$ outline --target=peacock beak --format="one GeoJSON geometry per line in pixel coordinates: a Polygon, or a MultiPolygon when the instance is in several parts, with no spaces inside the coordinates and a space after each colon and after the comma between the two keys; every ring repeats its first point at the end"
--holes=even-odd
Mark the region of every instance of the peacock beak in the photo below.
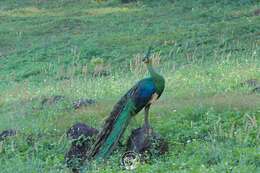
{"type": "Polygon", "coordinates": [[[149,59],[148,58],[144,58],[141,60],[145,63],[148,63],[149,61],[149,59]]]}
{"type": "Polygon", "coordinates": [[[151,53],[152,47],[150,46],[147,52],[142,61],[145,63],[149,63],[150,60],[149,59],[151,53]]]}

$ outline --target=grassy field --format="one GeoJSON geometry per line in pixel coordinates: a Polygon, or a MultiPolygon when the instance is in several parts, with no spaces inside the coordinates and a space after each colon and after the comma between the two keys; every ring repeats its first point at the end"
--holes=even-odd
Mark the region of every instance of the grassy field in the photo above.
{"type": "MultiPolygon", "coordinates": [[[[99,3],[89,0],[0,0],[0,131],[12,128],[18,131],[17,135],[0,142],[0,172],[6,173],[19,172],[69,172],[64,163],[64,156],[70,145],[65,136],[67,129],[77,122],[83,122],[99,129],[117,100],[136,82],[148,75],[140,59],[150,44],[156,45],[154,57],[156,66],[166,79],[166,89],[159,101],[151,109],[151,122],[154,129],[166,138],[170,145],[169,153],[153,160],[148,164],[140,164],[134,172],[185,172],[260,172],[260,94],[251,93],[252,87],[240,83],[250,79],[260,80],[260,15],[256,12],[260,7],[260,0],[200,0],[196,1],[180,0],[141,0],[136,3],[122,4],[117,0],[110,0],[99,3]],[[72,109],[72,102],[81,98],[89,98],[97,100],[97,104],[76,110],[72,109]],[[61,94],[64,99],[54,104],[42,105],[42,99],[61,94]],[[109,72],[108,76],[92,76],[105,70],[109,72]]],[[[115,154],[104,164],[93,164],[93,168],[85,172],[126,172],[119,166],[120,152],[115,154]]],[[[143,111],[132,120],[123,140],[126,140],[131,130],[143,124],[143,111]]]]}

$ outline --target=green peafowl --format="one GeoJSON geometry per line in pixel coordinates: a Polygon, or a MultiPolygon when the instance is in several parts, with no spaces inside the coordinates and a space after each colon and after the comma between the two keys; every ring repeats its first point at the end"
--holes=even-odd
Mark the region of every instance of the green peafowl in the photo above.
{"type": "Polygon", "coordinates": [[[102,130],[98,135],[95,142],[92,146],[90,150],[87,154],[87,159],[94,159],[98,160],[107,158],[111,153],[115,147],[118,143],[120,138],[124,132],[132,117],[142,110],[144,107],[145,115],[144,126],[148,131],[150,128],[148,117],[150,106],[153,102],[159,98],[164,90],[165,85],[165,81],[163,77],[155,71],[152,65],[151,59],[149,58],[151,50],[151,46],[143,60],[146,65],[151,77],[144,79],[140,81],[129,90],[118,102],[114,107],[110,115],[106,120],[102,130]]]}

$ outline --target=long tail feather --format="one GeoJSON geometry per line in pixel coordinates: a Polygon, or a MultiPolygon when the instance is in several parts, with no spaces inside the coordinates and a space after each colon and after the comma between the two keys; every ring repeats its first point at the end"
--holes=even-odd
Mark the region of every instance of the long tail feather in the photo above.
{"type": "Polygon", "coordinates": [[[120,138],[124,132],[131,118],[135,112],[135,107],[133,101],[130,99],[128,99],[123,101],[124,103],[124,107],[122,107],[118,110],[114,109],[115,110],[120,111],[115,113],[114,111],[111,114],[106,121],[106,122],[102,130],[99,134],[94,145],[93,146],[88,155],[88,159],[93,158],[97,159],[104,158],[108,157],[114,149],[120,139],[120,138]]]}

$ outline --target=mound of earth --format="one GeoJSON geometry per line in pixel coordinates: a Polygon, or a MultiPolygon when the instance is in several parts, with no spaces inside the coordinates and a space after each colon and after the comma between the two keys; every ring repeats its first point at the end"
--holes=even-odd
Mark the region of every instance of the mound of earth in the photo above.
{"type": "Polygon", "coordinates": [[[165,154],[168,150],[168,145],[167,141],[163,138],[157,133],[152,129],[147,130],[146,128],[142,127],[143,128],[138,128],[132,131],[131,135],[128,140],[127,143],[127,150],[129,151],[133,151],[140,154],[144,156],[148,154],[148,156],[157,156],[165,154]]]}
{"type": "Polygon", "coordinates": [[[95,137],[98,133],[98,130],[87,125],[82,123],[78,123],[74,125],[67,131],[67,137],[72,141],[71,146],[68,152],[66,153],[65,158],[67,166],[72,169],[73,172],[78,172],[79,169],[82,163],[85,159],[86,154],[89,149],[94,142],[95,137]]]}

